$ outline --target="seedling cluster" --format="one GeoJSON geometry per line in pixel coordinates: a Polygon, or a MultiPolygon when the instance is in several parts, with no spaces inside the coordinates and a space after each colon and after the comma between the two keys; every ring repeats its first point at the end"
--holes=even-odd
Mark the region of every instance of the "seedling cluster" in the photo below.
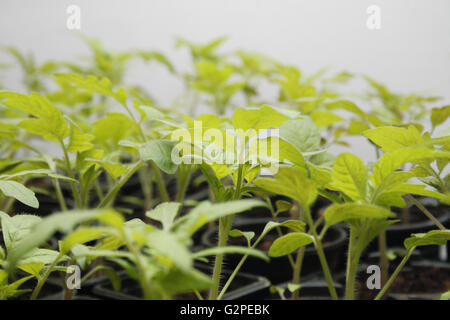
{"type": "MultiPolygon", "coordinates": [[[[308,264],[315,260],[314,275],[324,282],[331,299],[357,299],[359,274],[369,252],[378,252],[382,286],[373,298],[385,298],[411,257],[427,248],[445,245],[450,236],[447,206],[450,202],[450,137],[448,129],[450,106],[440,106],[438,98],[411,94],[398,94],[369,77],[347,72],[332,73],[326,69],[307,77],[295,66],[285,64],[258,53],[243,51],[222,52],[223,37],[202,45],[177,38],[176,47],[190,52],[193,64],[185,71],[177,70],[162,52],[147,50],[109,51],[95,39],[83,38],[91,50],[89,59],[70,61],[49,61],[42,64],[13,48],[2,48],[23,72],[23,92],[10,91],[4,81],[0,94],[0,299],[40,299],[49,295],[52,287],[58,287],[58,298],[71,299],[85,295],[101,296],[100,287],[146,299],[224,299],[252,293],[239,293],[239,279],[246,275],[242,271],[254,261],[263,269],[269,270],[258,289],[261,297],[300,299],[305,296],[311,274],[308,264]],[[184,94],[173,98],[173,105],[162,107],[152,96],[151,88],[125,81],[127,70],[136,60],[164,66],[171,75],[184,84],[184,94]],[[391,248],[390,231],[395,226],[408,224],[419,216],[431,224],[430,228],[407,234],[401,240],[401,248],[391,248]],[[376,151],[377,161],[366,163],[352,153],[348,137],[360,137],[376,151]],[[67,286],[68,269],[75,265],[82,269],[80,291],[67,286]],[[289,269],[285,282],[277,282],[279,271],[272,264],[284,261],[289,269]],[[349,93],[347,83],[356,80],[367,85],[363,92],[349,93]],[[333,234],[343,234],[340,252],[334,244],[333,234]],[[205,235],[214,233],[214,245],[205,245],[205,235]],[[269,213],[255,228],[257,212],[269,213]],[[337,154],[330,151],[337,145],[348,150],[337,154]],[[332,251],[339,253],[331,263],[332,251]],[[236,264],[226,261],[237,256],[236,264]],[[265,90],[276,92],[272,97],[265,90]]],[[[442,299],[450,296],[442,290],[442,299]]]]}

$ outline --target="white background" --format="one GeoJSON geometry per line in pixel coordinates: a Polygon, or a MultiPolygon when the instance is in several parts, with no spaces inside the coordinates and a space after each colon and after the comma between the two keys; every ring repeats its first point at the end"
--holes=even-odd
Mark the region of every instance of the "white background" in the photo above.
{"type": "MultiPolygon", "coordinates": [[[[296,0],[177,0],[72,0],[0,0],[0,45],[13,45],[23,50],[32,51],[40,62],[46,59],[70,59],[88,53],[88,49],[73,32],[66,29],[67,6],[75,4],[81,7],[81,30],[84,34],[100,38],[107,48],[116,49],[142,48],[163,50],[180,70],[188,63],[188,55],[183,51],[173,49],[173,36],[181,36],[194,41],[206,41],[222,35],[230,36],[224,49],[248,49],[262,52],[284,62],[297,65],[304,73],[311,73],[325,66],[330,66],[336,69],[368,74],[398,92],[415,92],[436,95],[444,97],[438,106],[450,103],[450,0],[388,0],[384,1],[350,0],[296,0]],[[381,30],[370,30],[366,28],[367,7],[373,4],[381,7],[381,30]]],[[[168,104],[182,89],[181,85],[162,68],[136,65],[128,77],[133,79],[133,83],[142,82],[162,104],[168,104]]],[[[0,73],[3,84],[10,88],[19,89],[20,75],[16,69],[0,73]]],[[[373,149],[356,141],[354,151],[365,160],[373,158],[373,149]]]]}

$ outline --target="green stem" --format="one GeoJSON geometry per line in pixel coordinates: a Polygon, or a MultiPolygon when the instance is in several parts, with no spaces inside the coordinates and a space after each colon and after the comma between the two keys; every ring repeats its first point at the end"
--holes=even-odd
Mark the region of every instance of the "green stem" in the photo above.
{"type": "Polygon", "coordinates": [[[151,209],[152,205],[152,180],[150,176],[149,171],[146,167],[142,167],[138,172],[139,179],[141,187],[143,191],[144,197],[144,213],[151,209]]]}
{"type": "MultiPolygon", "coordinates": [[[[293,274],[292,283],[296,285],[300,283],[300,277],[304,255],[306,247],[304,246],[300,248],[299,248],[296,259],[293,271],[293,274]]],[[[292,294],[292,300],[297,300],[299,296],[299,290],[295,290],[292,294]]]]}
{"type": "Polygon", "coordinates": [[[42,278],[39,279],[37,285],[33,291],[30,299],[32,300],[36,300],[43,286],[47,280],[53,269],[57,264],[64,254],[60,253],[58,255],[52,263],[47,269],[42,278]]]}
{"type": "MultiPolygon", "coordinates": [[[[223,254],[218,254],[215,261],[212,280],[213,281],[213,285],[210,291],[210,300],[216,300],[218,296],[219,290],[221,271],[222,264],[223,260],[223,254]]],[[[231,228],[234,217],[234,215],[230,215],[219,219],[219,233],[218,246],[220,247],[226,245],[231,228]]],[[[237,182],[235,188],[235,192],[233,196],[234,201],[240,199],[240,192],[242,184],[243,178],[243,165],[239,163],[237,182]]]]}
{"type": "Polygon", "coordinates": [[[378,242],[380,257],[380,262],[379,260],[381,272],[381,285],[385,284],[387,280],[389,272],[389,261],[387,255],[387,248],[386,231],[384,230],[382,231],[381,231],[378,237],[378,242]]]}
{"type": "Polygon", "coordinates": [[[375,298],[374,300],[380,300],[384,295],[389,288],[400,272],[410,257],[415,247],[414,247],[409,250],[408,250],[406,254],[391,276],[382,289],[375,298]]]}
{"type": "Polygon", "coordinates": [[[355,254],[355,237],[354,232],[350,228],[350,236],[348,246],[348,250],[346,268],[346,275],[345,298],[347,300],[354,300],[354,290],[356,274],[357,267],[358,263],[358,259],[354,256],[355,254]]]}
{"type": "Polygon", "coordinates": [[[131,176],[145,164],[144,161],[140,160],[137,162],[131,167],[128,170],[108,193],[102,200],[98,206],[98,208],[104,208],[108,206],[113,200],[117,193],[120,189],[131,177],[131,176]]]}
{"type": "MultiPolygon", "coordinates": [[[[72,170],[71,164],[70,163],[70,159],[66,148],[63,141],[61,140],[60,139],[60,144],[64,153],[64,159],[67,173],[71,179],[75,180],[75,176],[72,170]]],[[[75,181],[70,181],[72,191],[76,206],[79,210],[82,207],[81,202],[80,195],[77,189],[77,186],[75,181]]]]}
{"type": "MultiPolygon", "coordinates": [[[[191,174],[191,170],[181,170],[183,171],[178,174],[178,190],[176,198],[176,202],[182,202],[185,196],[187,188],[188,187],[191,174]]],[[[179,169],[177,170],[180,170],[180,166],[179,169]]]]}
{"type": "Polygon", "coordinates": [[[333,300],[337,300],[338,296],[334,284],[325,255],[323,249],[321,242],[317,234],[312,217],[310,212],[309,207],[305,207],[304,210],[307,220],[310,229],[311,229],[314,240],[314,246],[315,244],[317,254],[318,254],[321,265],[328,287],[331,296],[333,300]]]}
{"type": "Polygon", "coordinates": [[[441,230],[446,230],[446,229],[433,215],[433,214],[426,209],[421,202],[416,199],[412,196],[408,194],[407,196],[406,194],[406,198],[413,203],[416,207],[420,209],[425,216],[433,222],[434,222],[437,227],[441,230]]]}
{"type": "MultiPolygon", "coordinates": [[[[220,283],[221,270],[223,261],[223,254],[218,254],[216,257],[214,267],[212,279],[213,283],[212,287],[210,291],[210,300],[216,300],[218,296],[219,287],[220,283]]],[[[233,215],[227,216],[219,219],[219,232],[218,247],[222,247],[226,245],[228,239],[228,235],[231,229],[232,223],[234,217],[233,215]]]]}
{"type": "Polygon", "coordinates": [[[153,170],[154,175],[158,186],[158,188],[162,202],[166,202],[170,201],[170,200],[165,184],[160,171],[156,164],[151,159],[150,163],[153,170]]]}
{"type": "Polygon", "coordinates": [[[57,179],[53,179],[54,186],[55,188],[56,194],[60,207],[61,210],[63,211],[67,211],[67,207],[64,196],[63,196],[59,182],[57,179]]]}

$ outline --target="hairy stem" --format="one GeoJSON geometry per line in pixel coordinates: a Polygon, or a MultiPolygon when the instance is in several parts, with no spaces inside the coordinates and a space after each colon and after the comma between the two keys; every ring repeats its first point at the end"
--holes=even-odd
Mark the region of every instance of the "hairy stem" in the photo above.
{"type": "Polygon", "coordinates": [[[415,247],[414,247],[409,250],[408,250],[406,254],[391,276],[382,289],[377,295],[374,300],[380,300],[384,295],[389,288],[400,272],[410,257],[415,247]]]}
{"type": "Polygon", "coordinates": [[[446,228],[434,217],[432,213],[427,210],[423,204],[412,196],[408,194],[407,196],[406,194],[406,198],[410,201],[429,219],[441,230],[446,230],[446,228]]]}

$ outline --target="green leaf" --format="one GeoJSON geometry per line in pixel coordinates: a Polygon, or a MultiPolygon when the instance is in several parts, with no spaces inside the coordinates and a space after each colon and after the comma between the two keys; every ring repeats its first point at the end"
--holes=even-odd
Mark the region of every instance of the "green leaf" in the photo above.
{"type": "Polygon", "coordinates": [[[329,126],[337,122],[339,122],[345,120],[341,117],[331,112],[325,111],[315,111],[310,114],[310,116],[313,121],[315,125],[320,127],[329,126]]]}
{"type": "Polygon", "coordinates": [[[60,142],[69,135],[69,128],[60,111],[46,98],[34,93],[29,96],[22,94],[10,92],[0,92],[0,99],[7,98],[7,100],[2,102],[4,105],[21,110],[34,116],[37,119],[30,119],[24,120],[18,125],[33,134],[39,135],[50,141],[60,142]]]}
{"type": "Polygon", "coordinates": [[[422,137],[421,137],[420,133],[415,126],[411,125],[407,128],[395,127],[380,127],[369,130],[364,132],[363,135],[368,138],[374,143],[380,147],[381,147],[384,152],[389,152],[397,150],[404,147],[408,147],[416,145],[424,141],[422,137]]]}
{"type": "Polygon", "coordinates": [[[0,181],[0,189],[6,197],[12,197],[25,204],[31,207],[35,208],[39,208],[39,203],[36,197],[35,198],[35,193],[21,184],[15,181],[0,181]]]}
{"type": "Polygon", "coordinates": [[[331,102],[325,104],[326,108],[332,110],[339,109],[348,111],[353,113],[359,116],[364,119],[365,117],[366,119],[366,113],[359,108],[356,104],[348,100],[340,100],[331,102]]]}
{"type": "Polygon", "coordinates": [[[334,204],[330,206],[326,209],[324,213],[326,225],[329,226],[345,221],[345,222],[349,222],[350,220],[367,219],[383,219],[396,216],[392,212],[382,207],[377,206],[368,204],[346,203],[342,204],[334,204]]]}
{"type": "Polygon", "coordinates": [[[427,148],[423,147],[407,147],[405,148],[399,149],[385,154],[381,157],[374,167],[373,174],[371,178],[375,185],[376,186],[380,186],[393,172],[406,163],[425,159],[448,158],[450,157],[450,152],[446,152],[427,148]]]}
{"type": "Polygon", "coordinates": [[[240,108],[235,110],[233,116],[233,125],[235,129],[241,129],[245,131],[249,129],[260,130],[267,129],[273,127],[278,127],[287,120],[291,118],[281,113],[275,109],[267,105],[263,105],[261,108],[255,109],[246,109],[240,108]]]}
{"type": "Polygon", "coordinates": [[[101,239],[107,234],[107,230],[105,228],[97,227],[81,227],[68,235],[62,242],[61,251],[63,254],[67,254],[75,244],[81,244],[95,240],[101,239]]]}
{"type": "Polygon", "coordinates": [[[276,208],[276,212],[278,213],[290,211],[292,209],[293,205],[291,202],[283,200],[277,200],[275,203],[276,208]]]}
{"type": "Polygon", "coordinates": [[[167,202],[158,205],[157,207],[152,210],[147,212],[146,216],[154,220],[158,221],[162,223],[163,229],[168,231],[172,226],[175,219],[179,211],[181,204],[176,202],[167,202]]]}
{"type": "Polygon", "coordinates": [[[139,145],[139,152],[141,160],[147,161],[150,160],[154,161],[159,168],[163,171],[169,174],[174,174],[177,169],[177,165],[172,160],[172,150],[174,146],[173,142],[166,140],[151,140],[139,145]]]}
{"type": "Polygon", "coordinates": [[[183,270],[188,270],[192,266],[192,262],[190,253],[186,247],[180,242],[176,235],[171,233],[159,230],[155,230],[148,234],[148,246],[153,249],[157,251],[159,255],[168,257],[178,267],[183,270]]]}
{"type": "Polygon", "coordinates": [[[234,237],[244,237],[247,241],[248,246],[250,247],[251,245],[251,240],[254,238],[255,234],[254,232],[247,232],[236,229],[234,229],[230,231],[229,236],[234,237]]]}
{"type": "Polygon", "coordinates": [[[74,85],[78,88],[83,89],[91,93],[98,93],[103,95],[112,97],[122,104],[125,104],[127,97],[126,91],[122,88],[120,88],[114,92],[111,87],[111,82],[107,77],[100,78],[91,75],[85,76],[80,75],[71,73],[61,73],[53,75],[60,80],[66,81],[74,85]]]}
{"type": "Polygon", "coordinates": [[[31,262],[23,264],[22,264],[18,266],[18,268],[29,274],[30,274],[38,278],[40,277],[41,272],[45,266],[45,264],[40,262],[31,262]]]}
{"type": "Polygon", "coordinates": [[[367,193],[368,174],[364,164],[357,156],[349,153],[342,153],[336,159],[332,171],[332,177],[331,188],[342,192],[354,200],[366,200],[367,193]]]}
{"type": "Polygon", "coordinates": [[[293,232],[285,235],[276,239],[273,243],[269,251],[269,256],[274,257],[280,257],[288,254],[296,250],[301,247],[305,246],[313,242],[313,238],[311,235],[301,232],[293,232]]]}
{"type": "Polygon", "coordinates": [[[49,239],[57,231],[64,233],[71,231],[77,224],[88,221],[101,218],[103,215],[107,215],[109,213],[117,213],[110,209],[105,209],[103,210],[69,211],[59,213],[55,213],[43,219],[39,222],[33,224],[28,234],[19,241],[12,252],[8,252],[8,264],[10,268],[14,267],[16,263],[31,251],[39,246],[49,239]]]}
{"type": "Polygon", "coordinates": [[[74,128],[71,128],[69,139],[69,143],[67,147],[68,152],[72,152],[73,153],[86,151],[92,149],[93,147],[92,143],[90,143],[94,138],[94,136],[90,134],[84,133],[78,128],[76,127],[72,127],[74,128]]]}
{"type": "Polygon", "coordinates": [[[450,105],[447,105],[440,108],[433,108],[431,111],[431,121],[433,126],[435,127],[445,122],[450,116],[450,105]]]}
{"type": "Polygon", "coordinates": [[[174,293],[179,293],[192,292],[193,290],[200,291],[206,290],[212,286],[212,282],[211,277],[208,276],[195,269],[184,270],[176,269],[172,268],[164,277],[158,280],[162,287],[169,292],[174,293]]]}
{"type": "Polygon", "coordinates": [[[296,292],[296,291],[300,290],[301,286],[302,285],[298,284],[288,283],[287,288],[288,286],[288,290],[292,293],[296,292]]]}
{"type": "Polygon", "coordinates": [[[204,225],[210,222],[226,216],[249,210],[254,207],[268,206],[266,203],[258,200],[246,199],[244,200],[239,200],[213,204],[208,201],[202,202],[188,213],[188,214],[177,220],[176,224],[178,230],[186,232],[189,236],[193,234],[204,225]]]}
{"type": "Polygon", "coordinates": [[[309,180],[307,178],[303,172],[294,167],[284,168],[282,166],[279,170],[274,179],[270,178],[259,178],[254,181],[254,184],[272,193],[286,196],[292,199],[299,201],[303,206],[308,207],[314,202],[317,196],[317,190],[313,183],[309,180]]]}
{"type": "Polygon", "coordinates": [[[222,255],[227,254],[236,254],[247,255],[262,259],[262,260],[269,261],[269,259],[264,252],[254,249],[244,247],[240,246],[227,246],[225,247],[217,247],[206,249],[201,250],[194,253],[192,255],[193,258],[196,259],[208,256],[222,255]]]}
{"type": "Polygon", "coordinates": [[[269,232],[275,228],[280,227],[286,227],[296,232],[303,232],[305,229],[305,223],[301,221],[297,220],[289,220],[282,222],[278,222],[270,221],[266,224],[257,241],[259,241],[265,237],[269,232]]]}
{"type": "Polygon", "coordinates": [[[450,291],[446,291],[448,292],[443,293],[440,298],[440,300],[450,300],[450,291]]]}
{"type": "Polygon", "coordinates": [[[445,245],[450,239],[450,230],[433,230],[426,233],[422,233],[412,234],[412,236],[404,240],[404,245],[407,250],[411,250],[413,248],[418,246],[437,245],[445,245]]]}
{"type": "Polygon", "coordinates": [[[280,137],[291,143],[294,146],[301,152],[305,152],[318,151],[320,144],[320,135],[313,121],[310,118],[306,117],[305,118],[292,120],[287,121],[280,125],[280,137]]]}
{"type": "Polygon", "coordinates": [[[22,240],[29,234],[32,227],[40,222],[42,218],[32,215],[16,215],[12,217],[9,216],[5,213],[0,211],[1,227],[4,241],[7,252],[10,253],[18,244],[22,240]]]}

